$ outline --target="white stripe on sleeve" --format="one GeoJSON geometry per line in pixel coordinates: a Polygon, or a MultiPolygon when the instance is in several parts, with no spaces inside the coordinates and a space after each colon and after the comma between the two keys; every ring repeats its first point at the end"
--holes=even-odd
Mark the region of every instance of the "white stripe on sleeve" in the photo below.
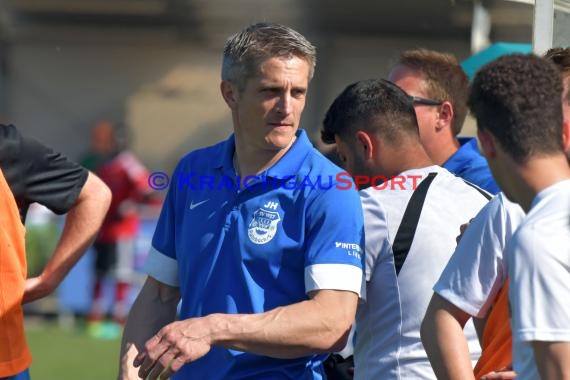
{"type": "Polygon", "coordinates": [[[307,293],[311,291],[324,289],[352,291],[360,297],[364,296],[363,287],[363,273],[362,269],[352,265],[346,264],[315,264],[305,268],[305,289],[307,293]]]}
{"type": "Polygon", "coordinates": [[[179,286],[178,265],[176,260],[169,257],[152,247],[151,248],[143,268],[144,271],[157,280],[165,284],[178,287],[179,286]]]}

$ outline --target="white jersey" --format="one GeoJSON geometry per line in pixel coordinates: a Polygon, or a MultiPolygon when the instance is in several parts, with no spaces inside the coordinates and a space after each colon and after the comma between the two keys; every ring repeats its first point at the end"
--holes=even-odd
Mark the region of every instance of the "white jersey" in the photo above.
{"type": "Polygon", "coordinates": [[[487,315],[496,298],[497,294],[502,287],[507,276],[507,272],[503,254],[506,243],[512,236],[526,215],[519,205],[508,200],[503,193],[499,193],[479,212],[463,235],[453,255],[433,289],[439,295],[460,309],[474,317],[483,318],[487,315]]]}
{"type": "MultiPolygon", "coordinates": [[[[406,171],[401,176],[419,175],[425,179],[430,172],[438,173],[428,190],[412,245],[400,272],[396,275],[392,245],[413,191],[410,187],[403,190],[389,186],[384,190],[368,189],[361,191],[365,221],[366,268],[365,273],[367,282],[366,302],[359,306],[356,323],[355,379],[436,379],[420,339],[420,326],[432,294],[432,288],[455,249],[460,226],[475,216],[488,200],[480,191],[439,166],[431,166],[425,168],[406,171]]],[[[471,323],[466,329],[473,359],[477,360],[481,350],[473,327],[471,323]]]]}
{"type": "Polygon", "coordinates": [[[511,309],[511,322],[513,337],[513,363],[518,380],[535,379],[539,378],[531,343],[535,341],[556,342],[570,342],[570,180],[566,180],[549,187],[538,194],[533,201],[530,211],[506,247],[506,256],[508,272],[510,280],[509,297],[511,309]]]}

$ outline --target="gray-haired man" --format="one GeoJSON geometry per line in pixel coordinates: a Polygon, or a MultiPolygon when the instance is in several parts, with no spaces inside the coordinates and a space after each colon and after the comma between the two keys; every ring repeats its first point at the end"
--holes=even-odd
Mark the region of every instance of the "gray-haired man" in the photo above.
{"type": "Polygon", "coordinates": [[[354,317],[362,283],[362,260],[363,224],[360,200],[354,188],[342,191],[335,180],[341,171],[313,148],[299,124],[315,62],[315,49],[304,37],[290,28],[273,24],[255,24],[230,38],[226,44],[222,72],[221,93],[232,114],[234,133],[229,139],[214,146],[192,152],[179,162],[173,178],[185,180],[171,185],[154,238],[147,266],[149,277],[130,314],[123,340],[121,372],[123,379],[139,377],[155,379],[162,373],[161,378],[231,379],[236,378],[274,379],[322,379],[324,353],[341,349],[345,344],[354,317]],[[181,321],[174,322],[178,300],[182,298],[181,321]],[[326,188],[310,186],[324,179],[328,182],[326,188]],[[212,181],[204,186],[206,176],[212,181]]]}

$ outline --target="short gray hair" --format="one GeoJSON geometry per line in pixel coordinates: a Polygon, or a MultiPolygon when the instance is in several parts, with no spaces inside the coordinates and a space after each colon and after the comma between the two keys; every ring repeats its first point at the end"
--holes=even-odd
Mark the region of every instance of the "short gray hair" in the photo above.
{"type": "Polygon", "coordinates": [[[257,23],[249,26],[240,32],[230,37],[226,42],[224,50],[221,76],[222,80],[226,80],[236,84],[240,90],[243,90],[248,79],[257,74],[258,65],[264,60],[271,58],[288,58],[297,57],[305,60],[310,66],[309,80],[313,76],[316,60],[316,49],[303,35],[288,27],[279,24],[267,23],[257,23]]]}

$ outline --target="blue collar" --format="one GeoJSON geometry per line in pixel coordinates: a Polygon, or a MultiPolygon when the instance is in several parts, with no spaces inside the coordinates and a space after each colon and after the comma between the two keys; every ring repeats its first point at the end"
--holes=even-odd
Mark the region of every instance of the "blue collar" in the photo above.
{"type": "MultiPolygon", "coordinates": [[[[259,175],[265,174],[268,177],[281,178],[298,174],[304,162],[306,157],[311,151],[313,147],[307,136],[307,132],[299,128],[296,133],[297,139],[281,159],[263,173],[259,175]]],[[[233,133],[227,140],[222,143],[222,154],[212,160],[213,167],[220,168],[225,172],[235,173],[233,165],[233,157],[235,149],[235,136],[233,133]]]]}
{"type": "Polygon", "coordinates": [[[221,143],[220,146],[221,152],[217,156],[212,158],[212,168],[221,168],[224,172],[228,171],[235,172],[233,165],[233,156],[235,149],[235,134],[231,134],[228,139],[221,143]]]}
{"type": "Polygon", "coordinates": [[[441,166],[452,172],[457,172],[464,168],[466,164],[470,163],[473,159],[474,155],[476,157],[480,156],[480,155],[476,139],[471,137],[460,137],[458,139],[461,145],[459,149],[441,166]]]}

